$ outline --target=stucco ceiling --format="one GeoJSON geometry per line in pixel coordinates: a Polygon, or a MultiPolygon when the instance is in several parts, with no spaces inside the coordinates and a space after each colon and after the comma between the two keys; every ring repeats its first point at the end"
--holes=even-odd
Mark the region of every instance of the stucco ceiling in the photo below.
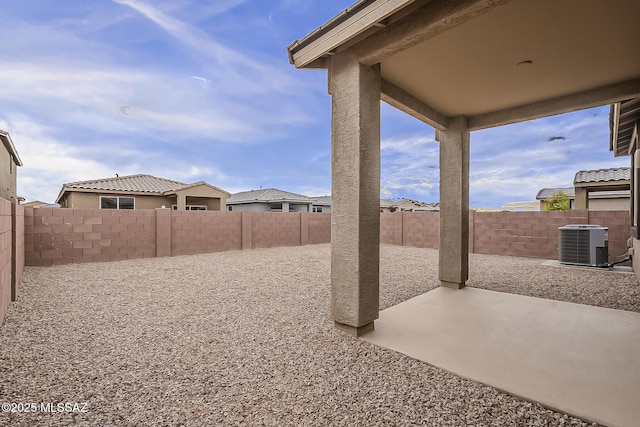
{"type": "Polygon", "coordinates": [[[393,83],[447,116],[476,115],[557,97],[640,77],[640,32],[637,27],[640,14],[640,0],[603,0],[564,1],[550,0],[517,0],[506,4],[407,50],[382,61],[382,77],[393,83]],[[533,62],[519,65],[523,61],[533,62]]]}
{"type": "Polygon", "coordinates": [[[300,68],[331,68],[333,55],[347,55],[365,66],[381,65],[381,96],[383,100],[441,130],[446,129],[452,117],[466,116],[469,129],[474,130],[623,101],[640,97],[640,34],[637,23],[640,12],[640,0],[361,0],[288,48],[291,63],[300,68]]]}
{"type": "Polygon", "coordinates": [[[382,77],[404,90],[446,116],[466,115],[471,116],[493,112],[568,95],[640,77],[640,33],[638,25],[640,14],[640,0],[591,0],[569,1],[547,0],[514,0],[410,48],[383,60],[381,64],[382,77]]]}

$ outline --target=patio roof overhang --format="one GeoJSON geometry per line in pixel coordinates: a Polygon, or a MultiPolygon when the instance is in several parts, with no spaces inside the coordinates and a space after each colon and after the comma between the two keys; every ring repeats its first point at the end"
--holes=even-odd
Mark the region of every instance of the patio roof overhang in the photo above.
{"type": "Polygon", "coordinates": [[[381,99],[441,130],[447,129],[451,117],[466,116],[470,131],[618,102],[640,96],[640,57],[637,53],[640,42],[640,34],[637,30],[637,18],[640,14],[640,2],[633,0],[600,1],[584,0],[578,7],[571,1],[539,0],[534,2],[523,0],[364,0],[358,2],[302,39],[294,42],[287,48],[291,61],[298,68],[329,68],[331,56],[349,50],[365,65],[381,64],[381,99]]]}
{"type": "MultiPolygon", "coordinates": [[[[569,0],[361,0],[288,48],[290,60],[297,68],[328,69],[328,90],[332,98],[332,311],[336,326],[356,335],[370,331],[378,314],[380,139],[380,99],[436,128],[436,138],[440,143],[440,282],[445,287],[463,288],[468,278],[470,131],[615,103],[622,109],[625,100],[640,98],[640,33],[637,29],[640,4],[637,0],[583,0],[579,5],[569,0]]],[[[618,120],[618,129],[627,122],[618,120]]]]}
{"type": "Polygon", "coordinates": [[[14,163],[18,166],[23,166],[22,161],[18,154],[14,144],[8,132],[0,130],[0,139],[4,145],[6,150],[13,159],[14,163]]]}
{"type": "Polygon", "coordinates": [[[640,121],[640,97],[612,104],[610,108],[610,149],[616,157],[621,156],[629,155],[637,148],[638,138],[638,124],[640,121]]]}

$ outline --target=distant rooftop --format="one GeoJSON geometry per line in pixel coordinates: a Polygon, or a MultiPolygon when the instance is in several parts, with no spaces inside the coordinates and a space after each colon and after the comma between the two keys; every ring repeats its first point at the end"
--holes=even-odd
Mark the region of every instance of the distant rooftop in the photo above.
{"type": "Polygon", "coordinates": [[[581,183],[603,182],[618,181],[629,181],[631,177],[630,167],[624,167],[622,168],[616,168],[592,170],[586,170],[577,172],[574,179],[574,184],[581,183]]]}
{"type": "Polygon", "coordinates": [[[312,203],[315,199],[299,194],[273,188],[267,188],[265,189],[253,190],[232,194],[227,200],[227,205],[232,204],[250,203],[259,202],[269,203],[274,202],[287,202],[312,203]]]}
{"type": "Polygon", "coordinates": [[[156,195],[168,195],[177,191],[183,190],[200,185],[204,185],[228,194],[229,193],[219,188],[205,182],[201,181],[189,184],[145,174],[135,174],[137,175],[119,176],[92,180],[80,181],[63,184],[63,187],[58,196],[55,202],[59,202],[65,192],[76,190],[88,190],[139,193],[146,193],[156,195]]]}
{"type": "Polygon", "coordinates": [[[144,174],[131,175],[119,177],[119,176],[94,180],[80,181],[63,184],[67,189],[89,189],[94,190],[117,191],[145,192],[152,193],[161,193],[178,189],[189,185],[182,182],[166,179],[144,174]]]}
{"type": "Polygon", "coordinates": [[[573,199],[575,196],[575,187],[567,187],[565,188],[544,188],[539,191],[536,197],[537,200],[545,200],[553,196],[556,192],[560,191],[566,194],[573,199]]]}
{"type": "Polygon", "coordinates": [[[0,130],[0,139],[5,147],[7,151],[13,158],[15,164],[19,166],[23,166],[22,161],[19,156],[12,140],[8,132],[0,130]]]}

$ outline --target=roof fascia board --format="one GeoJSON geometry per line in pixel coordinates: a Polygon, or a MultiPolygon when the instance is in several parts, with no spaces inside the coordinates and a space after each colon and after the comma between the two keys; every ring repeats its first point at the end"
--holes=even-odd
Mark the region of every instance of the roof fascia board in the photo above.
{"type": "Polygon", "coordinates": [[[616,181],[609,181],[587,182],[583,182],[573,184],[577,188],[598,188],[597,192],[598,191],[611,191],[624,190],[630,188],[630,180],[620,180],[616,181]]]}
{"type": "Polygon", "coordinates": [[[227,200],[227,205],[244,204],[255,204],[253,203],[262,204],[282,203],[305,204],[309,204],[313,203],[313,200],[291,199],[270,199],[268,200],[251,200],[231,201],[227,200]]]}
{"type": "Polygon", "coordinates": [[[470,130],[477,130],[545,117],[604,105],[613,103],[630,98],[640,96],[640,78],[617,83],[555,98],[484,114],[468,117],[468,125],[470,130]]]}
{"type": "Polygon", "coordinates": [[[619,122],[620,106],[620,102],[617,102],[610,105],[610,151],[614,152],[614,155],[617,155],[618,149],[618,134],[619,122]]]}
{"type": "MultiPolygon", "coordinates": [[[[181,188],[165,191],[167,192],[161,193],[164,195],[176,195],[181,192],[182,192],[203,186],[213,189],[229,196],[232,194],[222,189],[207,183],[202,182],[196,185],[192,184],[188,184],[181,188]]],[[[202,196],[205,197],[207,196],[202,196]]]]}
{"type": "Polygon", "coordinates": [[[160,192],[142,191],[115,190],[107,189],[92,189],[78,188],[66,187],[62,189],[67,192],[72,192],[93,193],[102,195],[109,194],[135,195],[144,196],[153,196],[161,197],[165,196],[160,192]]]}
{"type": "Polygon", "coordinates": [[[425,103],[419,100],[394,84],[382,78],[381,85],[381,100],[410,115],[439,130],[446,130],[449,124],[449,118],[425,103]]]}
{"type": "Polygon", "coordinates": [[[310,42],[304,46],[305,39],[315,35],[316,31],[321,31],[322,27],[313,32],[303,40],[292,43],[288,48],[291,62],[298,68],[303,68],[323,56],[327,54],[368,29],[410,4],[416,0],[378,0],[355,12],[353,15],[310,42]]]}
{"type": "Polygon", "coordinates": [[[494,8],[507,3],[512,0],[433,0],[417,10],[369,37],[353,47],[354,54],[359,58],[361,63],[370,66],[380,62],[387,58],[432,38],[469,20],[488,12],[494,8]]]}
{"type": "Polygon", "coordinates": [[[0,137],[3,141],[3,143],[9,153],[13,158],[16,165],[23,166],[22,160],[20,158],[18,154],[14,144],[10,136],[10,134],[4,131],[0,131],[0,137]]]}

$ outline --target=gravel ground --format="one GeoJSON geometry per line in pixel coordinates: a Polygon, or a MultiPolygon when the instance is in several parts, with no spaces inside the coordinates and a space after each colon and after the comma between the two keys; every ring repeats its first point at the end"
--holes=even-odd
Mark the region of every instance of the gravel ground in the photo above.
{"type": "MultiPolygon", "coordinates": [[[[0,332],[0,402],[36,403],[37,413],[0,413],[1,426],[72,425],[124,426],[295,425],[582,426],[591,424],[549,410],[386,349],[379,348],[336,331],[329,317],[330,245],[313,246],[227,252],[192,256],[46,267],[28,267],[24,274],[19,301],[12,304],[0,332]],[[41,402],[56,404],[60,402],[80,403],[75,412],[41,413],[41,402]]],[[[605,272],[540,266],[541,260],[477,255],[472,255],[469,286],[640,312],[640,292],[635,276],[605,272]]],[[[383,245],[381,252],[381,307],[389,307],[437,286],[437,250],[383,245]]]]}

